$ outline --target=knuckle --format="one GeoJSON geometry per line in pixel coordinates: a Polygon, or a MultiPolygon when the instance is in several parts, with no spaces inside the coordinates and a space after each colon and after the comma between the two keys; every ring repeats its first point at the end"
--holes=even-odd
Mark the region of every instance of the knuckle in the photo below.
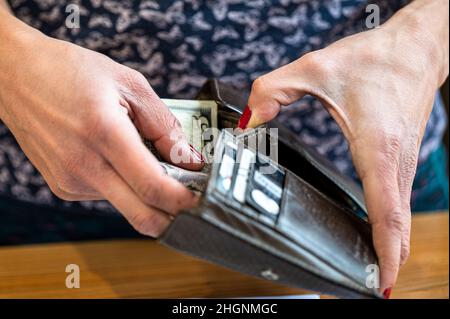
{"type": "Polygon", "coordinates": [[[71,194],[69,195],[72,196],[76,193],[76,188],[72,178],[67,176],[63,176],[63,177],[58,179],[57,181],[57,185],[58,189],[67,194],[71,194]]]}
{"type": "Polygon", "coordinates": [[[300,59],[304,65],[306,69],[312,74],[318,74],[321,78],[327,76],[333,72],[335,68],[335,64],[333,60],[329,57],[325,58],[321,50],[308,53],[300,59]]]}
{"type": "Polygon", "coordinates": [[[401,265],[404,265],[409,257],[410,255],[410,246],[409,242],[407,243],[402,244],[401,251],[401,262],[400,260],[401,265]]]}
{"type": "Polygon", "coordinates": [[[280,108],[280,104],[283,105],[288,105],[292,99],[292,98],[285,93],[284,90],[280,89],[273,80],[274,76],[272,75],[265,75],[259,77],[253,82],[252,87],[251,96],[249,100],[249,103],[252,108],[252,112],[256,110],[260,119],[269,120],[273,118],[278,112],[280,108]],[[260,105],[261,102],[263,102],[264,106],[260,105]]]}
{"type": "Polygon", "coordinates": [[[149,84],[147,78],[141,73],[137,71],[133,71],[135,72],[134,75],[137,82],[138,83],[145,87],[149,86],[149,84]]]}
{"type": "Polygon", "coordinates": [[[256,94],[259,95],[266,93],[265,81],[264,76],[260,76],[254,80],[252,84],[251,91],[256,94]]]}
{"type": "Polygon", "coordinates": [[[396,210],[384,216],[384,217],[380,219],[378,223],[382,224],[383,227],[387,230],[394,234],[399,236],[400,238],[402,234],[403,234],[405,225],[405,219],[403,214],[399,211],[396,210]]]}
{"type": "Polygon", "coordinates": [[[48,184],[49,187],[52,193],[60,199],[67,201],[71,201],[75,200],[73,196],[69,193],[63,190],[59,185],[55,184],[48,184]]]}
{"type": "Polygon", "coordinates": [[[104,115],[97,112],[91,112],[84,121],[84,125],[82,129],[81,135],[85,141],[92,143],[92,142],[102,144],[108,142],[110,137],[111,132],[112,132],[119,127],[115,122],[114,119],[108,116],[108,112],[104,112],[104,115]]]}
{"type": "Polygon", "coordinates": [[[130,72],[130,76],[135,82],[142,83],[147,83],[147,81],[144,75],[140,72],[134,69],[131,69],[130,72]]]}
{"type": "Polygon", "coordinates": [[[140,185],[137,189],[138,194],[146,204],[158,207],[161,201],[161,193],[160,188],[156,187],[155,187],[154,183],[149,182],[145,182],[140,185]]]}
{"type": "Polygon", "coordinates": [[[379,48],[379,51],[374,48],[365,48],[359,51],[360,55],[358,58],[358,63],[371,64],[377,64],[381,62],[383,62],[382,61],[381,57],[379,53],[382,48],[379,48]]]}
{"type": "Polygon", "coordinates": [[[158,235],[158,216],[155,214],[151,214],[137,213],[139,214],[134,214],[130,219],[129,221],[133,228],[141,234],[143,235],[155,237],[158,235]]]}
{"type": "Polygon", "coordinates": [[[56,188],[60,196],[56,195],[59,197],[65,200],[70,201],[78,200],[80,198],[79,193],[80,193],[77,189],[76,183],[74,182],[74,178],[66,175],[67,176],[60,177],[56,182],[56,188]]]}
{"type": "Polygon", "coordinates": [[[83,161],[81,156],[65,156],[60,160],[59,164],[52,169],[52,174],[54,177],[54,181],[53,185],[49,185],[53,193],[59,198],[70,201],[76,200],[80,200],[86,192],[91,189],[84,183],[82,178],[83,174],[83,161]]]}
{"type": "Polygon", "coordinates": [[[141,91],[148,88],[149,84],[145,76],[141,73],[131,68],[127,74],[127,82],[130,87],[135,90],[141,91]]]}

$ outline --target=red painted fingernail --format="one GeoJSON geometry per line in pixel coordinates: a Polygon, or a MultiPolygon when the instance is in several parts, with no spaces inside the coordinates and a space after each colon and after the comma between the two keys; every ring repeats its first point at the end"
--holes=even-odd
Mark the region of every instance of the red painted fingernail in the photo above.
{"type": "Polygon", "coordinates": [[[389,299],[391,294],[392,288],[388,288],[384,290],[383,295],[384,299],[389,299]]]}
{"type": "Polygon", "coordinates": [[[251,117],[252,112],[251,111],[248,105],[247,105],[243,112],[242,117],[241,115],[240,119],[238,123],[238,128],[242,129],[246,129],[248,123],[251,117]]]}
{"type": "Polygon", "coordinates": [[[201,162],[204,163],[204,159],[201,153],[196,150],[191,144],[189,144],[191,152],[196,159],[201,162]]]}

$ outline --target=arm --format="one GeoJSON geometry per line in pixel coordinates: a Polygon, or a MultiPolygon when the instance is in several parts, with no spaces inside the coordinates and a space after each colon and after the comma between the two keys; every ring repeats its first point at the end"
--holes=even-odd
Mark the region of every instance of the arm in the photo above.
{"type": "Polygon", "coordinates": [[[40,172],[55,194],[66,200],[88,200],[107,199],[120,211],[137,230],[146,235],[157,236],[168,226],[172,215],[176,214],[180,209],[195,206],[197,198],[179,183],[165,175],[158,162],[144,146],[138,131],[152,142],[166,160],[171,161],[170,152],[173,147],[188,160],[178,165],[191,169],[200,169],[202,164],[184,139],[180,125],[140,73],[114,62],[105,56],[69,43],[50,38],[35,30],[15,18],[2,5],[0,12],[0,117],[13,133],[23,151],[40,172]]]}
{"type": "Polygon", "coordinates": [[[417,163],[419,148],[432,107],[436,90],[445,81],[449,71],[448,18],[449,0],[416,0],[401,10],[379,28],[357,34],[338,41],[324,49],[310,53],[293,62],[259,78],[254,82],[248,104],[252,112],[248,126],[253,127],[276,116],[281,106],[290,104],[308,94],[314,95],[320,99],[340,126],[349,143],[354,164],[363,184],[370,221],[372,225],[374,245],[378,255],[381,269],[381,290],[388,295],[395,282],[399,268],[406,260],[409,254],[410,224],[410,196],[417,163]]]}
{"type": "Polygon", "coordinates": [[[0,0],[0,7],[1,7],[5,8],[9,13],[10,11],[10,9],[6,1],[7,0],[0,0]]]}

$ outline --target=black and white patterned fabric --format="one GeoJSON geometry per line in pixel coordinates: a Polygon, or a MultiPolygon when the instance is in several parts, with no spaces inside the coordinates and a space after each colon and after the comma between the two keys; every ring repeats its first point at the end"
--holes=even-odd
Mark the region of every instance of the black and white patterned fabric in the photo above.
{"type": "MultiPolygon", "coordinates": [[[[365,30],[366,6],[370,3],[379,5],[383,22],[408,1],[380,0],[185,0],[144,1],[126,0],[121,1],[105,0],[9,0],[10,6],[17,17],[48,35],[75,43],[86,48],[100,52],[143,73],[160,97],[192,98],[207,78],[216,77],[240,87],[248,87],[255,78],[296,59],[307,52],[321,48],[347,35],[365,30]],[[68,4],[77,4],[81,10],[80,28],[67,28],[65,22],[68,15],[66,9],[68,4]]],[[[40,204],[106,212],[114,210],[105,202],[68,203],[58,199],[52,194],[42,178],[20,150],[7,128],[0,125],[0,195],[40,204]]],[[[349,154],[347,144],[338,126],[319,102],[311,98],[305,98],[299,103],[288,108],[280,115],[291,129],[298,133],[305,142],[313,146],[333,161],[338,169],[356,178],[349,154]]],[[[439,146],[446,123],[441,101],[438,95],[428,126],[420,155],[421,162],[439,146]]]]}

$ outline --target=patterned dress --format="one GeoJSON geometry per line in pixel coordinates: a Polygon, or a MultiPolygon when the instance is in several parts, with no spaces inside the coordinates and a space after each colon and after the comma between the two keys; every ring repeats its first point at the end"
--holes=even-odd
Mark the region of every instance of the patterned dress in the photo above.
{"type": "MultiPolygon", "coordinates": [[[[159,96],[177,98],[192,98],[207,78],[214,77],[247,89],[255,78],[296,59],[307,52],[321,48],[347,35],[366,30],[366,6],[370,3],[379,5],[382,23],[408,1],[380,0],[168,0],[161,1],[112,0],[10,0],[9,4],[15,15],[20,19],[50,36],[69,41],[104,54],[143,73],[159,96]],[[66,9],[69,4],[77,4],[80,14],[80,28],[68,28],[65,22],[71,11],[66,9]]],[[[105,228],[105,220],[94,225],[92,231],[85,236],[85,228],[73,225],[68,230],[67,225],[80,215],[92,222],[92,215],[119,219],[117,212],[106,202],[66,202],[55,197],[51,192],[38,172],[27,159],[6,127],[0,123],[0,208],[0,218],[10,220],[12,224],[1,222],[0,235],[6,231],[10,242],[21,242],[21,234],[29,233],[30,211],[40,215],[53,210],[51,222],[34,219],[48,233],[53,233],[48,228],[64,228],[56,238],[62,237],[71,239],[99,237],[98,224],[105,228]],[[24,221],[19,225],[20,215],[24,221]],[[55,222],[56,214],[60,222],[55,222]]],[[[280,115],[287,125],[307,143],[332,160],[338,169],[357,179],[350,157],[347,144],[338,126],[319,102],[313,98],[308,97],[287,108],[280,115]]],[[[438,94],[420,152],[420,166],[435,152],[439,149],[446,124],[446,117],[438,94]]],[[[417,191],[430,184],[428,178],[431,173],[427,171],[428,176],[413,193],[413,207],[422,196],[417,191]]],[[[105,230],[114,233],[115,228],[111,226],[105,230]]]]}

